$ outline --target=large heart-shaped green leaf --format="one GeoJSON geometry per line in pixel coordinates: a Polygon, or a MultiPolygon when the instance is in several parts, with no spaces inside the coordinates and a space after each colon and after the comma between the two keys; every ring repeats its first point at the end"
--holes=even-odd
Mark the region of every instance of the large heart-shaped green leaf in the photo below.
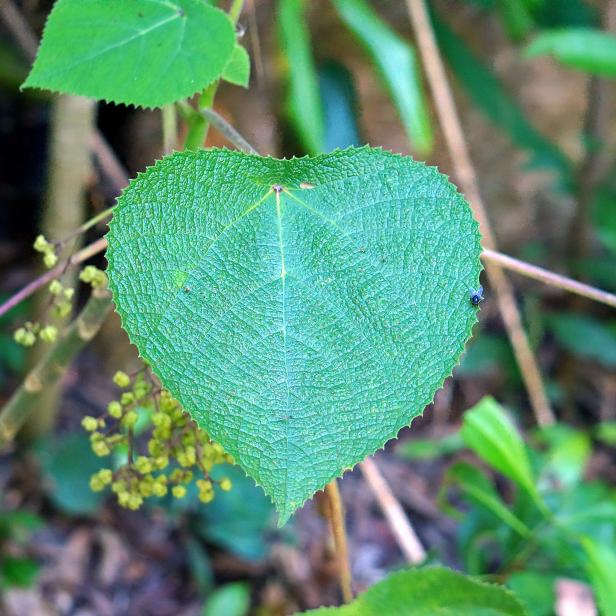
{"type": "Polygon", "coordinates": [[[476,308],[470,303],[470,290],[477,287],[480,270],[480,234],[466,202],[441,173],[410,158],[362,147],[304,159],[278,160],[223,150],[176,153],[162,160],[132,182],[118,201],[108,237],[108,272],[116,306],[130,337],[164,384],[199,423],[271,496],[283,521],[313,493],[382,445],[423,410],[458,361],[476,318],[476,308]]]}
{"type": "Polygon", "coordinates": [[[234,50],[235,35],[232,23],[226,14],[200,0],[58,0],[49,16],[35,63],[23,87],[34,87],[146,107],[158,107],[190,97],[221,76],[234,50]]]}

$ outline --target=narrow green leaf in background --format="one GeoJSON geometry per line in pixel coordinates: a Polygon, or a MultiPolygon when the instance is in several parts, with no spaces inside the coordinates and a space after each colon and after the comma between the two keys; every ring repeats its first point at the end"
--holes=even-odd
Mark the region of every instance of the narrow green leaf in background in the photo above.
{"type": "Polygon", "coordinates": [[[445,22],[432,11],[432,20],[439,46],[453,73],[469,97],[486,115],[492,121],[505,132],[516,145],[531,152],[533,156],[532,166],[550,168],[556,170],[566,182],[569,176],[570,166],[566,158],[556,146],[538,132],[536,128],[531,124],[517,102],[512,98],[496,75],[469,49],[464,40],[457,36],[445,22]]]}
{"type": "Polygon", "coordinates": [[[447,478],[455,483],[469,499],[489,511],[504,523],[524,538],[530,534],[530,529],[510,511],[509,506],[503,501],[490,481],[480,470],[466,463],[457,463],[447,471],[447,478]]]}
{"type": "Polygon", "coordinates": [[[477,287],[481,270],[479,229],[465,200],[439,171],[402,156],[370,148],[350,149],[312,158],[278,160],[222,150],[174,153],[132,181],[117,203],[108,236],[108,273],[116,307],[132,342],[183,407],[271,495],[283,522],[317,490],[379,448],[424,409],[458,361],[477,318],[469,290],[477,287]]]}
{"type": "Polygon", "coordinates": [[[419,66],[414,49],[409,43],[405,41],[386,24],[365,0],[333,0],[342,19],[357,37],[369,54],[379,71],[399,114],[412,146],[423,156],[431,152],[433,144],[433,135],[428,107],[423,91],[419,66]]]}
{"type": "Polygon", "coordinates": [[[356,94],[352,74],[342,65],[333,61],[329,61],[319,68],[319,80],[324,116],[324,140],[323,151],[330,152],[338,148],[343,149],[350,146],[360,146],[361,142],[357,125],[356,94]]]}
{"type": "Polygon", "coordinates": [[[235,85],[244,87],[248,87],[250,76],[250,59],[246,49],[242,46],[236,43],[232,54],[226,66],[222,75],[222,79],[235,85]]]}
{"type": "Polygon", "coordinates": [[[49,16],[35,63],[23,86],[91,97],[116,103],[122,103],[151,108],[159,107],[185,99],[202,90],[221,76],[234,49],[235,33],[231,21],[224,12],[199,0],[62,0],[58,0],[49,16]]]}
{"type": "Polygon", "coordinates": [[[586,569],[592,585],[596,600],[601,612],[602,616],[611,616],[616,614],[616,553],[610,545],[602,545],[590,539],[585,538],[582,542],[582,544],[587,556],[586,569]]]}
{"type": "Polygon", "coordinates": [[[463,425],[461,431],[462,436],[467,445],[481,458],[491,466],[516,483],[534,497],[538,496],[529,459],[523,442],[518,431],[509,418],[500,404],[490,397],[484,397],[478,404],[464,413],[463,425]]]}
{"type": "Polygon", "coordinates": [[[500,586],[484,583],[443,567],[432,567],[397,572],[392,574],[357,597],[351,604],[340,607],[323,608],[304,613],[311,616],[410,616],[435,616],[436,614],[444,616],[525,616],[526,612],[520,603],[510,591],[500,586]]]}
{"type": "Polygon", "coordinates": [[[609,328],[601,321],[593,317],[581,314],[562,313],[548,315],[546,319],[546,328],[554,335],[561,346],[573,354],[583,358],[596,361],[609,368],[616,366],[616,333],[609,328]]]}
{"type": "Polygon", "coordinates": [[[612,77],[616,76],[616,35],[590,28],[564,28],[557,30],[542,32],[530,43],[525,52],[527,57],[535,57],[545,55],[550,55],[567,67],[581,70],[592,74],[612,77]]]}
{"type": "Polygon", "coordinates": [[[306,24],[305,11],[305,0],[279,0],[278,9],[278,23],[281,46],[288,63],[288,87],[287,104],[289,117],[307,154],[315,155],[323,151],[324,123],[322,103],[319,91],[319,83],[311,48],[309,31],[306,24]]]}

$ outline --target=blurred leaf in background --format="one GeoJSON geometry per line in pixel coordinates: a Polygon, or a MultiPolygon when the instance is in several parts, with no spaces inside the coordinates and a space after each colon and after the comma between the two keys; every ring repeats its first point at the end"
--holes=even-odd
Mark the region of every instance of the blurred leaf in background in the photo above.
{"type": "Polygon", "coordinates": [[[507,585],[522,602],[525,606],[529,616],[553,616],[556,598],[555,593],[555,586],[557,578],[554,574],[548,574],[532,571],[520,571],[514,573],[507,578],[507,585]]]}
{"type": "Polygon", "coordinates": [[[424,157],[431,152],[433,145],[433,134],[427,102],[423,91],[420,68],[414,48],[387,25],[365,0],[334,0],[334,4],[344,22],[355,35],[366,50],[379,72],[397,110],[412,146],[424,157]]]}
{"type": "Polygon", "coordinates": [[[223,586],[212,592],[205,605],[202,612],[202,616],[247,616],[250,608],[250,589],[248,585],[243,583],[231,583],[223,586]]]}
{"type": "Polygon", "coordinates": [[[469,378],[481,376],[487,376],[496,372],[502,372],[512,386],[520,382],[519,371],[508,340],[505,335],[482,332],[481,336],[470,341],[460,364],[455,370],[456,377],[469,378]]]}
{"type": "Polygon", "coordinates": [[[477,455],[491,466],[516,483],[535,498],[539,498],[526,448],[517,430],[500,405],[492,397],[484,397],[477,405],[465,412],[463,425],[461,431],[462,437],[465,442],[477,455]]]}
{"type": "Polygon", "coordinates": [[[585,539],[583,542],[584,549],[588,557],[586,567],[594,589],[599,607],[603,616],[610,616],[616,613],[616,552],[608,546],[600,544],[590,539],[585,539]]]}
{"type": "Polygon", "coordinates": [[[456,453],[466,447],[459,433],[454,433],[440,438],[428,439],[416,439],[401,443],[396,448],[396,453],[401,457],[411,460],[432,460],[439,457],[456,453]]]}
{"type": "Polygon", "coordinates": [[[361,141],[357,124],[357,96],[352,75],[344,66],[334,61],[329,61],[319,68],[318,75],[324,115],[324,151],[329,152],[337,148],[343,149],[350,146],[361,146],[361,141]]]}
{"type": "Polygon", "coordinates": [[[556,30],[541,32],[526,48],[525,55],[530,58],[545,55],[550,55],[566,67],[580,70],[591,74],[612,77],[616,76],[616,38],[613,34],[590,28],[564,28],[556,30]]]}
{"type": "Polygon", "coordinates": [[[319,90],[319,81],[313,57],[309,32],[305,15],[305,0],[278,0],[278,25],[281,47],[288,65],[287,77],[288,81],[287,112],[303,147],[308,154],[315,155],[324,150],[324,122],[322,102],[319,90]]]}
{"type": "Polygon", "coordinates": [[[547,315],[546,322],[546,329],[552,333],[563,348],[581,358],[595,361],[608,368],[616,367],[616,333],[601,321],[593,317],[587,315],[568,313],[547,315]]]}
{"type": "Polygon", "coordinates": [[[27,548],[33,532],[40,529],[43,525],[42,520],[36,515],[23,510],[15,510],[11,511],[0,511],[0,589],[10,587],[28,587],[34,584],[40,568],[37,562],[27,555],[27,548]]]}
{"type": "Polygon", "coordinates": [[[212,473],[215,479],[226,475],[231,479],[233,486],[229,492],[217,491],[215,499],[206,506],[198,506],[191,520],[191,528],[194,533],[206,540],[223,548],[247,560],[262,560],[267,554],[266,533],[273,528],[273,505],[261,489],[236,466],[223,465],[215,468],[212,473]]]}
{"type": "Polygon", "coordinates": [[[58,509],[70,515],[84,515],[95,514],[104,500],[104,494],[100,492],[95,492],[90,489],[90,477],[104,466],[104,461],[93,453],[87,434],[83,432],[75,432],[47,439],[38,444],[35,451],[43,474],[46,492],[49,498],[58,509]]]}
{"type": "Polygon", "coordinates": [[[559,174],[561,183],[567,186],[570,182],[570,164],[558,147],[540,134],[527,118],[519,105],[506,90],[496,75],[471,51],[463,40],[437,15],[433,11],[432,19],[439,46],[454,75],[469,97],[486,116],[510,138],[515,145],[531,152],[532,157],[527,166],[531,169],[547,168],[555,171],[559,174]]]}

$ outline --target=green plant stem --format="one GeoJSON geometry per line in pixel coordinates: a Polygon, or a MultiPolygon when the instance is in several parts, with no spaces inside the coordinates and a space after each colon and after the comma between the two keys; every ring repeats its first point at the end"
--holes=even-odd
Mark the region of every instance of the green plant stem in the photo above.
{"type": "Polygon", "coordinates": [[[238,21],[243,8],[244,0],[232,0],[232,2],[228,13],[230,18],[235,25],[238,21]]]}
{"type": "MultiPolygon", "coordinates": [[[[205,116],[198,112],[194,114],[185,114],[184,117],[188,124],[188,131],[184,145],[184,149],[189,150],[195,150],[202,147],[207,137],[210,123],[205,116]]],[[[206,109],[211,109],[221,81],[219,79],[208,86],[201,95],[198,102],[198,111],[202,111],[206,109]]],[[[244,5],[244,0],[232,0],[229,12],[229,16],[234,25],[236,25],[244,5]]]]}
{"type": "Polygon", "coordinates": [[[177,138],[177,111],[175,105],[168,105],[161,108],[162,122],[163,144],[163,154],[169,154],[176,148],[177,138]]]}
{"type": "Polygon", "coordinates": [[[83,348],[95,336],[111,308],[111,295],[107,289],[93,289],[91,296],[80,313],[26,377],[18,389],[0,411],[0,449],[12,440],[24,423],[38,406],[40,398],[47,388],[57,383],[75,357],[83,348]]]}
{"type": "Polygon", "coordinates": [[[335,550],[338,561],[339,575],[340,585],[344,602],[348,603],[353,600],[351,571],[349,563],[344,516],[342,501],[336,480],[334,480],[325,486],[325,494],[328,502],[327,513],[334,542],[335,550]]]}

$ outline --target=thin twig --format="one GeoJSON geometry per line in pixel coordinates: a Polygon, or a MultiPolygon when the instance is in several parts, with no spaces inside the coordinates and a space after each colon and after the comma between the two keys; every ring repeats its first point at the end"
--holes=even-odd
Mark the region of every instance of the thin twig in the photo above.
{"type": "Polygon", "coordinates": [[[338,561],[340,584],[344,602],[349,603],[353,600],[351,571],[349,563],[344,516],[342,501],[336,480],[335,479],[324,487],[328,503],[327,512],[334,541],[335,550],[338,561]]]}
{"type": "Polygon", "coordinates": [[[241,150],[251,154],[258,154],[257,150],[247,141],[242,136],[236,129],[219,114],[211,108],[201,109],[201,113],[209,122],[215,128],[231,143],[241,150]]]}
{"type": "Polygon", "coordinates": [[[570,292],[609,306],[616,308],[616,295],[596,288],[572,279],[552,272],[543,268],[525,262],[492,250],[484,249],[481,256],[485,260],[498,264],[504,268],[541,282],[570,292]]]}
{"type": "MultiPolygon", "coordinates": [[[[436,42],[424,0],[406,0],[410,19],[416,34],[417,41],[428,81],[435,101],[435,106],[454,167],[456,177],[479,222],[485,247],[496,251],[496,243],[479,190],[476,173],[470,157],[458,114],[441,57],[436,42]]],[[[521,318],[511,286],[502,269],[495,264],[487,263],[486,270],[489,280],[495,291],[500,311],[522,375],[537,422],[541,425],[548,425],[554,422],[555,418],[549,404],[541,374],[535,357],[523,328],[521,318]]]]}
{"type": "Polygon", "coordinates": [[[372,458],[367,458],[359,465],[362,473],[372,491],[375,496],[401,550],[408,562],[415,564],[423,562],[426,557],[426,552],[399,502],[394,495],[385,479],[372,458]]]}
{"type": "Polygon", "coordinates": [[[100,238],[73,255],[67,260],[59,264],[55,267],[31,282],[0,305],[0,316],[4,315],[14,307],[32,295],[38,290],[59,276],[70,268],[75,266],[85,261],[106,249],[107,245],[106,238],[100,238]]]}

